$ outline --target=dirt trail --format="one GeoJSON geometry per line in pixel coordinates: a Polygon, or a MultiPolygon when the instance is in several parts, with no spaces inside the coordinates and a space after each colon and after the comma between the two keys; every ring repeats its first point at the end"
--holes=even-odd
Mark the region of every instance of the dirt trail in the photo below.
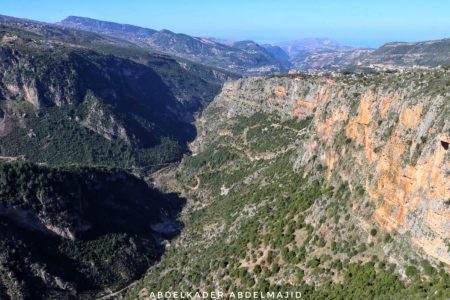
{"type": "Polygon", "coordinates": [[[12,161],[23,160],[24,160],[24,156],[20,155],[22,156],[0,156],[0,160],[12,161]]]}
{"type": "Polygon", "coordinates": [[[196,181],[196,185],[194,187],[186,185],[186,187],[192,191],[197,191],[199,189],[201,181],[200,182],[200,178],[196,173],[195,177],[196,181]]]}
{"type": "Polygon", "coordinates": [[[119,294],[121,294],[134,286],[139,282],[137,281],[134,282],[128,285],[121,289],[114,292],[110,292],[109,294],[93,299],[95,300],[99,300],[114,299],[118,299],[114,297],[121,295],[119,294]]]}
{"type": "MultiPolygon", "coordinates": [[[[273,153],[269,153],[257,155],[253,155],[249,149],[245,149],[234,144],[229,144],[229,146],[235,149],[244,153],[250,161],[266,160],[270,160],[278,155],[290,150],[294,148],[294,145],[289,146],[284,150],[273,153]]],[[[287,126],[277,123],[271,123],[270,126],[277,128],[281,127],[284,129],[293,130],[291,131],[297,132],[297,136],[304,134],[307,130],[307,127],[300,130],[287,126]]],[[[248,130],[259,126],[261,125],[255,125],[253,126],[245,128],[242,133],[242,138],[244,147],[248,145],[248,136],[247,138],[248,130]]]]}
{"type": "Polygon", "coordinates": [[[248,144],[247,135],[249,129],[255,128],[261,125],[258,124],[256,125],[254,125],[250,127],[247,127],[243,130],[242,135],[243,141],[245,146],[246,145],[248,144]]]}

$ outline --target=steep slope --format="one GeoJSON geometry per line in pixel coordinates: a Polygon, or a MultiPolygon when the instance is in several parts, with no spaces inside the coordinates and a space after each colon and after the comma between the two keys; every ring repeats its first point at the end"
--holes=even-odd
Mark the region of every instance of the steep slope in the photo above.
{"type": "Polygon", "coordinates": [[[120,24],[112,22],[102,21],[90,18],[80,17],[74,16],[70,16],[59,23],[66,27],[74,28],[106,35],[110,35],[115,36],[126,39],[129,38],[140,40],[145,39],[157,32],[157,30],[150,29],[132,25],[124,24],[120,24]]]}
{"type": "Polygon", "coordinates": [[[36,162],[54,164],[74,163],[100,165],[114,165],[124,167],[148,167],[173,161],[179,158],[186,142],[195,137],[195,129],[191,124],[194,114],[210,101],[219,90],[222,81],[233,75],[190,63],[158,55],[153,55],[141,49],[120,44],[116,45],[98,36],[81,32],[63,30],[42,24],[18,20],[16,25],[8,18],[3,24],[0,33],[1,48],[0,106],[1,112],[0,133],[3,137],[0,142],[1,155],[9,157],[23,157],[36,162]]]}
{"type": "Polygon", "coordinates": [[[366,57],[362,58],[359,63],[367,65],[374,64],[380,67],[393,67],[397,66],[402,67],[409,67],[418,66],[433,67],[450,63],[450,39],[438,40],[412,43],[402,42],[387,43],[376,50],[366,57]]]}
{"type": "Polygon", "coordinates": [[[264,49],[258,45],[249,49],[222,44],[206,38],[202,38],[194,37],[184,34],[175,33],[168,30],[155,31],[142,28],[130,27],[126,25],[80,17],[70,16],[57,24],[63,27],[79,29],[94,32],[125,39],[138,45],[187,59],[195,62],[220,68],[241,74],[251,75],[258,74],[266,74],[287,71],[289,66],[284,62],[279,60],[264,49]]]}
{"type": "Polygon", "coordinates": [[[314,116],[314,130],[311,135],[310,144],[299,150],[298,166],[308,166],[308,159],[319,153],[319,162],[326,167],[329,180],[342,180],[355,187],[361,183],[376,206],[375,217],[381,227],[389,231],[411,232],[414,243],[431,255],[450,265],[450,257],[445,245],[449,237],[444,229],[449,215],[449,209],[446,205],[450,191],[448,150],[445,146],[449,139],[449,90],[450,82],[448,69],[439,69],[431,72],[415,72],[400,74],[355,75],[342,78],[322,78],[317,85],[312,85],[310,80],[299,77],[285,81],[275,78],[270,80],[252,79],[227,84],[218,98],[227,100],[215,101],[212,108],[226,102],[227,117],[237,114],[248,114],[256,109],[298,117],[314,116]],[[345,151],[335,143],[343,140],[348,144],[356,146],[361,151],[345,151]],[[355,163],[347,172],[338,163],[349,159],[355,163]],[[351,177],[357,167],[358,178],[351,177]],[[424,226],[417,226],[421,221],[424,226]]]}
{"type": "Polygon", "coordinates": [[[330,77],[302,76],[251,78],[225,84],[221,94],[208,106],[197,123],[199,134],[192,148],[194,155],[184,160],[178,168],[172,168],[154,175],[155,184],[182,192],[189,200],[181,220],[185,223],[185,230],[172,244],[162,259],[127,296],[132,299],[150,299],[153,292],[169,290],[185,291],[206,290],[220,290],[226,293],[241,291],[262,292],[300,291],[305,299],[421,298],[432,297],[443,299],[450,296],[449,275],[450,256],[448,223],[450,216],[448,202],[450,192],[448,143],[450,139],[450,71],[443,68],[431,71],[418,71],[399,74],[367,74],[330,77]]]}
{"type": "Polygon", "coordinates": [[[289,56],[281,47],[272,45],[270,44],[264,44],[260,46],[264,47],[269,53],[270,53],[275,57],[281,61],[289,61],[289,56]]]}
{"type": "Polygon", "coordinates": [[[143,181],[122,171],[116,170],[77,168],[65,168],[55,169],[27,164],[1,164],[0,166],[0,242],[2,250],[0,254],[0,293],[3,299],[51,299],[92,298],[100,289],[120,287],[136,278],[158,259],[161,253],[160,234],[151,228],[177,213],[184,201],[174,196],[170,198],[151,188],[143,181]]]}

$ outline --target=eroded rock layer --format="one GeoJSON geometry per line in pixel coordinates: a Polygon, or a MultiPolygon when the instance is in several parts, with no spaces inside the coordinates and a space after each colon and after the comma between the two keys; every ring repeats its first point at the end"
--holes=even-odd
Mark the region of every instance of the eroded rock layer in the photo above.
{"type": "MultiPolygon", "coordinates": [[[[257,111],[277,114],[287,118],[312,118],[308,140],[297,149],[298,154],[295,166],[312,172],[318,163],[327,167],[326,177],[331,184],[337,186],[346,182],[352,190],[362,185],[374,206],[373,218],[385,232],[395,232],[408,237],[415,248],[444,263],[450,264],[450,163],[448,146],[450,142],[450,72],[444,68],[431,71],[418,71],[393,74],[353,75],[329,77],[310,77],[298,76],[243,79],[225,84],[222,92],[208,108],[203,118],[199,119],[200,137],[192,147],[194,151],[204,149],[212,135],[225,121],[240,115],[248,116],[257,111]],[[211,116],[218,118],[212,123],[211,116]]],[[[354,213],[359,214],[356,202],[354,213]]]]}

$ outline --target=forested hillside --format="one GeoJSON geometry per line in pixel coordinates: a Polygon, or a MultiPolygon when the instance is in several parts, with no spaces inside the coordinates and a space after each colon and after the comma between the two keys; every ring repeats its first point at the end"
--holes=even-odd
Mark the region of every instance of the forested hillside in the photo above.
{"type": "Polygon", "coordinates": [[[238,291],[275,292],[301,291],[305,299],[419,299],[428,298],[445,299],[450,297],[448,232],[445,228],[449,218],[448,199],[450,195],[449,164],[450,120],[448,87],[450,83],[448,69],[441,68],[431,71],[328,76],[277,76],[261,78],[249,78],[225,84],[221,94],[209,105],[197,123],[199,134],[191,147],[195,154],[183,160],[181,166],[168,168],[153,175],[155,182],[163,188],[180,192],[189,200],[181,219],[186,227],[159,262],[127,296],[131,299],[145,299],[158,290],[234,292],[238,291]]]}
{"type": "MultiPolygon", "coordinates": [[[[61,168],[51,168],[25,163],[0,163],[0,233],[1,237],[0,274],[0,289],[3,295],[13,299],[69,299],[75,296],[85,298],[89,298],[106,288],[120,287],[136,278],[158,259],[163,249],[160,243],[161,233],[152,229],[152,225],[165,222],[168,218],[173,218],[182,207],[184,200],[174,195],[164,194],[148,186],[146,182],[121,170],[65,167],[61,168]]],[[[178,232],[174,229],[166,239],[178,232]]]]}

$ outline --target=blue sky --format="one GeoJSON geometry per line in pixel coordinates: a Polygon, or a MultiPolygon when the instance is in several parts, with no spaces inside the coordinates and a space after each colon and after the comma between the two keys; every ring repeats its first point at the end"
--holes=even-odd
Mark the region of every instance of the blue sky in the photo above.
{"type": "Polygon", "coordinates": [[[0,14],[51,22],[59,21],[69,15],[83,16],[159,29],[163,28],[198,36],[212,36],[231,40],[250,39],[260,42],[272,42],[296,39],[304,37],[328,37],[344,43],[356,46],[378,46],[387,41],[414,41],[436,39],[450,37],[450,0],[374,0],[370,1],[358,0],[186,0],[40,0],[0,0],[0,14]]]}

